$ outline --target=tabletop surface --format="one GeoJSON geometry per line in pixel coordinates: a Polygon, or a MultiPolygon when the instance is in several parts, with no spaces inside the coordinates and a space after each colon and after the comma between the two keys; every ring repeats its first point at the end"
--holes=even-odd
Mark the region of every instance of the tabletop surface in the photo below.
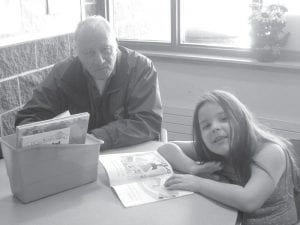
{"type": "MultiPolygon", "coordinates": [[[[142,224],[145,225],[192,225],[196,224],[211,225],[234,225],[236,221],[237,215],[236,211],[208,199],[198,194],[194,194],[169,200],[161,201],[133,207],[124,208],[117,196],[109,186],[107,176],[104,169],[100,163],[98,167],[98,178],[96,182],[91,183],[44,198],[27,204],[20,203],[11,193],[9,181],[6,171],[4,159],[0,160],[0,224],[7,225],[80,225],[86,224],[93,225],[99,224],[104,225],[117,224],[128,225],[142,224]]],[[[142,151],[155,150],[161,143],[159,142],[148,142],[143,144],[131,147],[108,151],[104,153],[142,151]]]]}

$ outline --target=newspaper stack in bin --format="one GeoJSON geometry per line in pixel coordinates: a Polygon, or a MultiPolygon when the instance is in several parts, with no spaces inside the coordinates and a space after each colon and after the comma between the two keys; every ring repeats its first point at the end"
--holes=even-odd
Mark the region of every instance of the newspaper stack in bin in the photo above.
{"type": "MultiPolygon", "coordinates": [[[[19,147],[20,139],[16,134],[2,137],[1,145],[12,192],[21,202],[26,203],[51,195],[88,183],[95,181],[97,178],[98,158],[100,145],[104,142],[90,135],[86,134],[87,130],[89,115],[88,113],[81,113],[57,119],[57,118],[49,120],[38,122],[43,125],[53,123],[58,120],[60,125],[65,122],[62,122],[75,117],[85,118],[86,126],[81,128],[85,133],[84,143],[56,144],[37,142],[40,144],[26,144],[26,146],[19,147]]],[[[78,129],[78,122],[66,122],[66,127],[57,129],[64,129],[69,128],[70,135],[72,135],[72,129],[78,129]]],[[[39,139],[41,134],[56,135],[51,131],[42,132],[40,128],[39,133],[31,134],[36,143],[35,135],[37,134],[39,139]]],[[[28,127],[37,126],[32,122],[32,126],[26,125],[28,127]]],[[[49,140],[49,138],[42,137],[42,139],[49,140]]],[[[26,143],[29,143],[27,136],[26,143]]]]}

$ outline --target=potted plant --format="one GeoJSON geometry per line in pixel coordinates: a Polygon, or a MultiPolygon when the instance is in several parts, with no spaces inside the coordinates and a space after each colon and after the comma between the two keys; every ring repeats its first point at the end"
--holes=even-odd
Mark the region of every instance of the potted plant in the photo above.
{"type": "Polygon", "coordinates": [[[251,26],[251,30],[250,34],[252,43],[251,44],[252,49],[254,50],[255,56],[258,61],[262,61],[267,62],[274,61],[280,57],[280,51],[281,47],[285,45],[289,37],[290,33],[285,31],[286,21],[284,15],[287,11],[287,9],[285,6],[278,4],[272,4],[264,8],[260,5],[252,5],[252,14],[249,18],[249,22],[251,26]]]}

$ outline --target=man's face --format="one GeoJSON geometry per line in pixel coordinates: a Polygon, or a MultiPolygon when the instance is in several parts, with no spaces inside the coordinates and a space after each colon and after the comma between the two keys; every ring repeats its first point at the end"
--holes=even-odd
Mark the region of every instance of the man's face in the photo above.
{"type": "Polygon", "coordinates": [[[78,56],[85,69],[92,75],[95,80],[101,80],[106,79],[110,76],[114,69],[116,61],[117,55],[117,45],[116,41],[110,33],[100,30],[88,30],[78,38],[77,45],[77,50],[78,56]]]}

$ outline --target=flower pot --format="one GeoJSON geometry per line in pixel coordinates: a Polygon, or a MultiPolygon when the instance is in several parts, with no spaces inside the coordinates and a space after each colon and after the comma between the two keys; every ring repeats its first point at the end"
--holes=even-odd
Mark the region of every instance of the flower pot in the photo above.
{"type": "Polygon", "coordinates": [[[280,58],[280,47],[278,46],[265,46],[261,48],[255,48],[254,51],[254,57],[255,57],[257,61],[264,62],[273,62],[280,58]]]}

